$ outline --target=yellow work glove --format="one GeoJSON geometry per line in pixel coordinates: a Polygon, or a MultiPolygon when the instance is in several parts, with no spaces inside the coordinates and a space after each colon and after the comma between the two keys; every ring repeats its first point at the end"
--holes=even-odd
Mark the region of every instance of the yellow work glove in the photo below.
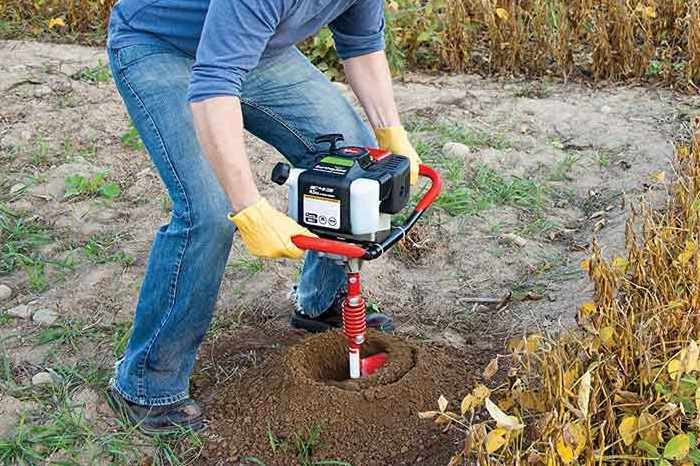
{"type": "Polygon", "coordinates": [[[293,244],[291,237],[298,235],[315,236],[310,231],[302,227],[289,217],[272,207],[265,199],[262,198],[237,214],[229,214],[229,219],[236,225],[246,249],[254,256],[269,258],[279,258],[284,257],[294,259],[300,259],[304,252],[293,244]]]}
{"type": "Polygon", "coordinates": [[[410,142],[406,130],[401,126],[391,126],[393,127],[377,128],[374,129],[375,134],[379,147],[390,151],[394,154],[404,156],[410,159],[410,182],[412,186],[417,182],[419,174],[419,166],[421,161],[417,153],[410,142]]]}

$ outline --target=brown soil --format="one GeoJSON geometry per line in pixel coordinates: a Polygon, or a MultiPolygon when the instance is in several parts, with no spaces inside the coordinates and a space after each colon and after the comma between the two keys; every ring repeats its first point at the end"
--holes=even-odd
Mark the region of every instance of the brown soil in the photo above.
{"type": "Polygon", "coordinates": [[[289,446],[285,452],[273,451],[269,438],[270,433],[293,444],[297,436],[304,437],[315,425],[321,429],[320,443],[313,452],[312,460],[341,460],[356,465],[389,464],[414,464],[422,459],[430,458],[429,464],[445,464],[451,455],[450,443],[430,421],[418,419],[417,412],[434,409],[439,396],[443,395],[452,400],[459,400],[463,390],[472,385],[473,378],[469,373],[469,359],[457,351],[375,333],[368,334],[367,354],[387,352],[387,363],[369,378],[358,381],[347,381],[346,341],[340,333],[327,333],[308,337],[288,348],[269,355],[261,366],[247,372],[245,376],[217,386],[213,398],[206,402],[210,420],[209,431],[211,438],[202,459],[203,464],[245,464],[245,458],[254,457],[268,465],[297,464],[295,447],[289,446]]]}

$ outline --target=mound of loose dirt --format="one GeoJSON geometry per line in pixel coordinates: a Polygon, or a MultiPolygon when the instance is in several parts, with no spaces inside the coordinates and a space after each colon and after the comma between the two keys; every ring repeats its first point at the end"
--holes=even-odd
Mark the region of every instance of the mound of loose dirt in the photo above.
{"type": "Polygon", "coordinates": [[[209,436],[202,461],[207,464],[237,464],[246,457],[254,457],[268,465],[298,464],[294,446],[273,451],[270,436],[293,445],[296,436],[304,437],[315,425],[321,428],[320,443],[313,452],[312,460],[343,460],[355,465],[414,464],[422,459],[428,464],[445,464],[453,450],[449,441],[431,422],[419,419],[417,413],[424,410],[433,409],[439,396],[444,395],[453,400],[460,399],[461,392],[472,385],[468,362],[463,355],[452,350],[410,342],[398,337],[369,333],[366,353],[386,352],[388,356],[387,364],[368,378],[360,381],[347,381],[347,357],[344,337],[339,333],[326,333],[309,337],[284,350],[269,355],[261,366],[248,370],[245,376],[211,388],[214,397],[205,402],[210,419],[209,436]]]}

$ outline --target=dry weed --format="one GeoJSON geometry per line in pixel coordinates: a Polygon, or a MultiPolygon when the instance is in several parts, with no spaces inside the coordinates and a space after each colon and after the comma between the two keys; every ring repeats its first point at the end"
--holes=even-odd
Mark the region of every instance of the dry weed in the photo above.
{"type": "Polygon", "coordinates": [[[578,327],[554,339],[535,335],[511,340],[512,364],[507,383],[492,394],[483,386],[477,387],[462,403],[462,413],[448,413],[442,401],[437,412],[422,415],[465,430],[467,438],[464,449],[454,457],[453,465],[468,459],[476,460],[480,465],[641,464],[653,463],[660,466],[700,464],[698,441],[700,425],[700,117],[695,122],[696,133],[691,146],[677,146],[675,165],[678,179],[671,186],[668,204],[663,213],[654,210],[644,203],[632,211],[626,230],[627,256],[606,260],[598,246],[594,244],[592,256],[582,264],[595,286],[593,301],[582,305],[577,314],[578,327]],[[475,422],[474,413],[485,405],[491,417],[488,422],[475,422]],[[497,406],[489,401],[491,396],[499,400],[497,406]]]}
{"type": "MultiPolygon", "coordinates": [[[[532,76],[554,74],[564,77],[592,77],[597,80],[651,79],[671,84],[682,83],[695,92],[700,73],[700,0],[387,0],[390,32],[388,46],[398,48],[407,65],[414,68],[513,74],[532,76]]],[[[77,40],[91,44],[104,40],[107,19],[114,0],[3,0],[0,4],[0,37],[38,37],[55,40],[77,40]]],[[[313,49],[318,43],[308,40],[303,47],[313,49]]]]}

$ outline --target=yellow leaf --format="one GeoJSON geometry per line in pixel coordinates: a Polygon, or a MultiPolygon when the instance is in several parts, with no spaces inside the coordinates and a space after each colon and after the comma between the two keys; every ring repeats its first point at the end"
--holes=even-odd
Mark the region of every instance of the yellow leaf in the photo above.
{"type": "Polygon", "coordinates": [[[438,400],[438,405],[440,412],[445,412],[446,409],[448,404],[448,400],[442,395],[441,395],[438,400]]]}
{"type": "Polygon", "coordinates": [[[419,412],[418,414],[419,418],[424,419],[431,419],[436,416],[440,414],[440,412],[436,411],[427,411],[423,412],[419,412]]]}
{"type": "Polygon", "coordinates": [[[684,458],[688,455],[690,448],[690,440],[688,434],[678,434],[668,441],[664,448],[663,455],[664,458],[670,460],[679,460],[684,458]]]}
{"type": "Polygon", "coordinates": [[[603,343],[606,347],[611,348],[615,346],[615,332],[614,328],[610,326],[606,326],[600,330],[599,335],[603,343]]]}
{"type": "Polygon", "coordinates": [[[510,339],[509,339],[506,346],[508,350],[514,353],[520,352],[525,350],[526,340],[522,337],[515,337],[510,339]]]}
{"type": "Polygon", "coordinates": [[[472,394],[467,394],[469,395],[465,396],[461,403],[461,413],[463,417],[466,412],[471,410],[479,404],[479,400],[472,394]]]}
{"type": "Polygon", "coordinates": [[[579,457],[585,447],[586,441],[586,434],[584,428],[578,423],[570,423],[565,426],[563,431],[558,434],[555,445],[557,453],[565,464],[571,464],[579,457]]]}
{"type": "Polygon", "coordinates": [[[504,411],[506,411],[510,409],[514,406],[514,402],[512,398],[509,396],[508,397],[500,399],[498,403],[499,408],[500,408],[504,411]]]}
{"type": "Polygon", "coordinates": [[[655,416],[647,412],[643,412],[639,417],[638,422],[638,429],[640,437],[645,441],[653,445],[658,445],[662,439],[663,424],[659,422],[655,416]]]}
{"type": "Polygon", "coordinates": [[[518,401],[521,407],[527,410],[535,411],[540,412],[544,409],[543,403],[539,394],[535,392],[524,392],[519,394],[518,401]]]}
{"type": "Polygon", "coordinates": [[[510,16],[507,10],[503,8],[496,8],[495,12],[498,17],[502,20],[507,21],[510,17],[510,16]]]}
{"type": "Polygon", "coordinates": [[[597,308],[596,304],[592,302],[588,302],[583,304],[582,304],[580,308],[580,312],[584,317],[588,317],[589,316],[595,312],[597,308]]]}
{"type": "Polygon", "coordinates": [[[666,174],[663,170],[658,172],[654,172],[650,174],[650,178],[654,181],[658,183],[664,183],[664,182],[666,178],[666,174]]]}
{"type": "Polygon", "coordinates": [[[615,257],[612,261],[612,264],[616,271],[617,271],[622,274],[626,272],[629,265],[629,264],[626,258],[617,256],[619,257],[615,257]]]}
{"type": "Polygon", "coordinates": [[[488,433],[486,440],[486,449],[489,454],[494,453],[508,443],[508,439],[509,433],[506,429],[502,428],[496,428],[488,433]]]}
{"type": "Polygon", "coordinates": [[[643,8],[643,12],[644,16],[650,19],[656,18],[656,14],[655,7],[652,5],[643,8]]]}
{"type": "Polygon", "coordinates": [[[493,358],[489,363],[484,370],[483,375],[483,376],[485,380],[489,380],[497,373],[498,369],[498,360],[497,358],[493,358]]]}
{"type": "Polygon", "coordinates": [[[685,248],[683,252],[679,255],[677,259],[680,264],[684,266],[688,264],[695,255],[697,250],[697,243],[694,241],[686,241],[685,248]]]}
{"type": "Polygon", "coordinates": [[[570,369],[564,372],[562,381],[565,389],[570,389],[579,376],[579,370],[578,366],[575,366],[570,369]]]}
{"type": "Polygon", "coordinates": [[[48,20],[48,29],[52,29],[55,27],[64,27],[65,25],[63,18],[58,17],[56,18],[52,18],[48,20]]]}
{"type": "Polygon", "coordinates": [[[489,389],[484,385],[483,384],[479,384],[473,389],[472,393],[477,399],[479,403],[480,403],[486,399],[490,394],[490,389],[489,389]]]}
{"type": "Polygon", "coordinates": [[[592,378],[590,370],[585,373],[581,379],[579,384],[578,399],[578,406],[582,413],[585,419],[588,417],[588,409],[590,398],[591,386],[592,378]]]}
{"type": "Polygon", "coordinates": [[[688,146],[686,145],[682,145],[678,147],[676,152],[678,157],[682,159],[682,158],[686,158],[690,155],[690,150],[688,146]]]}
{"type": "Polygon", "coordinates": [[[669,374],[673,380],[678,379],[682,374],[682,365],[681,361],[677,359],[673,359],[668,363],[667,368],[669,374]]]}
{"type": "Polygon", "coordinates": [[[538,350],[541,345],[542,341],[544,340],[544,336],[540,334],[535,333],[528,336],[527,339],[527,348],[528,352],[532,353],[538,350]]]}
{"type": "Polygon", "coordinates": [[[485,398],[485,406],[490,415],[496,422],[498,427],[501,427],[510,431],[522,429],[524,426],[517,417],[508,415],[503,412],[499,407],[488,398],[485,398]]]}
{"type": "Polygon", "coordinates": [[[618,427],[618,431],[625,445],[629,446],[633,444],[636,438],[638,429],[638,418],[635,416],[625,416],[622,420],[618,427]]]}
{"type": "Polygon", "coordinates": [[[580,267],[583,271],[588,272],[590,272],[590,268],[591,260],[589,259],[585,259],[580,262],[580,267]]]}

